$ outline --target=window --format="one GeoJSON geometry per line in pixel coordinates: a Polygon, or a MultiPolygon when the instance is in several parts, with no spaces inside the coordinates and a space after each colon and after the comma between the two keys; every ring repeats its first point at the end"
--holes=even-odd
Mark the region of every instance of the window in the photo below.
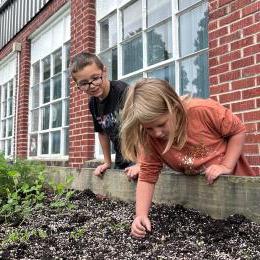
{"type": "Polygon", "coordinates": [[[44,32],[36,39],[32,40],[32,62],[31,73],[30,96],[29,136],[29,143],[28,154],[30,158],[41,158],[50,160],[67,159],[68,151],[69,106],[70,85],[69,72],[70,45],[69,41],[70,35],[66,31],[67,23],[70,16],[66,16],[51,26],[49,30],[44,32]],[[41,52],[37,52],[37,48],[44,48],[41,52]]]}
{"type": "Polygon", "coordinates": [[[13,109],[14,105],[14,86],[15,78],[14,78],[2,85],[0,85],[0,148],[1,152],[6,156],[4,157],[11,157],[13,154],[13,137],[14,133],[13,129],[14,119],[14,113],[13,109]]]}
{"type": "Polygon", "coordinates": [[[97,46],[98,54],[109,69],[110,73],[110,79],[121,79],[127,82],[135,82],[137,79],[145,77],[157,77],[169,81],[179,94],[190,93],[195,96],[208,97],[208,61],[207,57],[208,47],[208,36],[207,27],[208,21],[207,2],[202,0],[163,0],[159,1],[149,0],[136,0],[134,1],[124,1],[119,7],[114,1],[109,8],[109,14],[106,16],[104,11],[105,5],[102,0],[97,2],[97,17],[102,18],[98,21],[99,27],[98,29],[100,42],[97,46]]]}
{"type": "Polygon", "coordinates": [[[149,77],[167,80],[180,95],[189,93],[195,96],[204,97],[208,97],[208,37],[207,26],[208,22],[207,1],[203,0],[162,0],[158,1],[152,0],[131,0],[127,1],[113,1],[107,9],[107,1],[96,1],[97,8],[98,26],[97,30],[99,41],[96,47],[99,56],[109,69],[110,73],[110,79],[119,79],[124,81],[131,85],[135,83],[138,79],[149,77]],[[104,12],[108,9],[107,13],[104,12]]]}

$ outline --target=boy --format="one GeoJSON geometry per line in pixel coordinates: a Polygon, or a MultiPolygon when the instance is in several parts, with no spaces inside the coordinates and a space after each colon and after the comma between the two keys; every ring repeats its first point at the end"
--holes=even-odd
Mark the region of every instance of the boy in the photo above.
{"type": "Polygon", "coordinates": [[[129,179],[137,178],[139,170],[139,165],[132,165],[132,163],[123,159],[120,149],[119,128],[119,113],[123,106],[122,102],[124,98],[124,95],[128,88],[127,84],[121,81],[108,81],[106,68],[97,56],[93,54],[85,52],[82,52],[75,56],[71,65],[71,74],[73,79],[76,83],[79,90],[86,92],[90,96],[89,103],[89,108],[92,115],[94,126],[94,131],[98,133],[99,140],[104,154],[104,163],[96,168],[94,174],[98,176],[105,172],[112,164],[111,160],[110,141],[113,143],[116,154],[115,161],[115,169],[124,169],[129,179]]]}

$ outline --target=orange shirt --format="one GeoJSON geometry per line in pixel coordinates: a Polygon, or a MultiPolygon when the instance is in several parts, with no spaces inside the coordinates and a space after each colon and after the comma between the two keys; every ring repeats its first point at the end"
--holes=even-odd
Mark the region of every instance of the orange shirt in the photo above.
{"type": "MultiPolygon", "coordinates": [[[[221,164],[227,149],[227,142],[228,138],[241,132],[245,132],[245,128],[237,116],[235,116],[232,112],[215,101],[210,99],[191,99],[187,107],[187,142],[181,150],[177,150],[172,147],[167,153],[162,154],[166,146],[167,141],[162,141],[154,138],[150,138],[151,142],[151,152],[148,154],[141,154],[140,161],[141,170],[139,174],[139,180],[140,180],[152,183],[156,183],[160,172],[164,163],[174,170],[188,174],[196,174],[204,171],[209,166],[212,164],[221,164]]],[[[243,155],[241,155],[238,160],[233,173],[234,175],[247,176],[254,176],[256,175],[250,167],[243,155]]]]}

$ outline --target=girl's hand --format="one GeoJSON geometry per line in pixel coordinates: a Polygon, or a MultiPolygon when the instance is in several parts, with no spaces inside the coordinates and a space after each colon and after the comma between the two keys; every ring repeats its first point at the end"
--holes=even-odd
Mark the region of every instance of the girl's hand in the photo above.
{"type": "Polygon", "coordinates": [[[232,173],[232,169],[228,168],[227,167],[223,165],[218,165],[214,164],[205,169],[205,173],[207,180],[208,184],[212,184],[220,175],[226,174],[230,174],[232,173]]]}
{"type": "Polygon", "coordinates": [[[144,238],[147,233],[147,231],[151,232],[151,224],[149,218],[146,216],[137,216],[134,220],[132,224],[131,231],[131,235],[137,238],[144,238]]]}
{"type": "Polygon", "coordinates": [[[135,164],[135,165],[125,168],[124,172],[125,172],[129,181],[137,179],[140,171],[140,166],[139,164],[135,164]]]}
{"type": "Polygon", "coordinates": [[[95,169],[94,174],[94,175],[99,176],[103,174],[107,169],[111,168],[111,164],[107,163],[103,163],[105,164],[100,165],[95,169]]]}

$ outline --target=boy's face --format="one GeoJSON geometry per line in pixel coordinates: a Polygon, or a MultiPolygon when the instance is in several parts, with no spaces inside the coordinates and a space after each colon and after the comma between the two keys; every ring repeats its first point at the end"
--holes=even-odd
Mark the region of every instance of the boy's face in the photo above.
{"type": "Polygon", "coordinates": [[[106,85],[106,73],[99,68],[94,62],[93,64],[86,66],[81,70],[73,74],[73,76],[76,80],[77,85],[79,89],[85,91],[88,95],[100,98],[104,98],[106,85]]]}

